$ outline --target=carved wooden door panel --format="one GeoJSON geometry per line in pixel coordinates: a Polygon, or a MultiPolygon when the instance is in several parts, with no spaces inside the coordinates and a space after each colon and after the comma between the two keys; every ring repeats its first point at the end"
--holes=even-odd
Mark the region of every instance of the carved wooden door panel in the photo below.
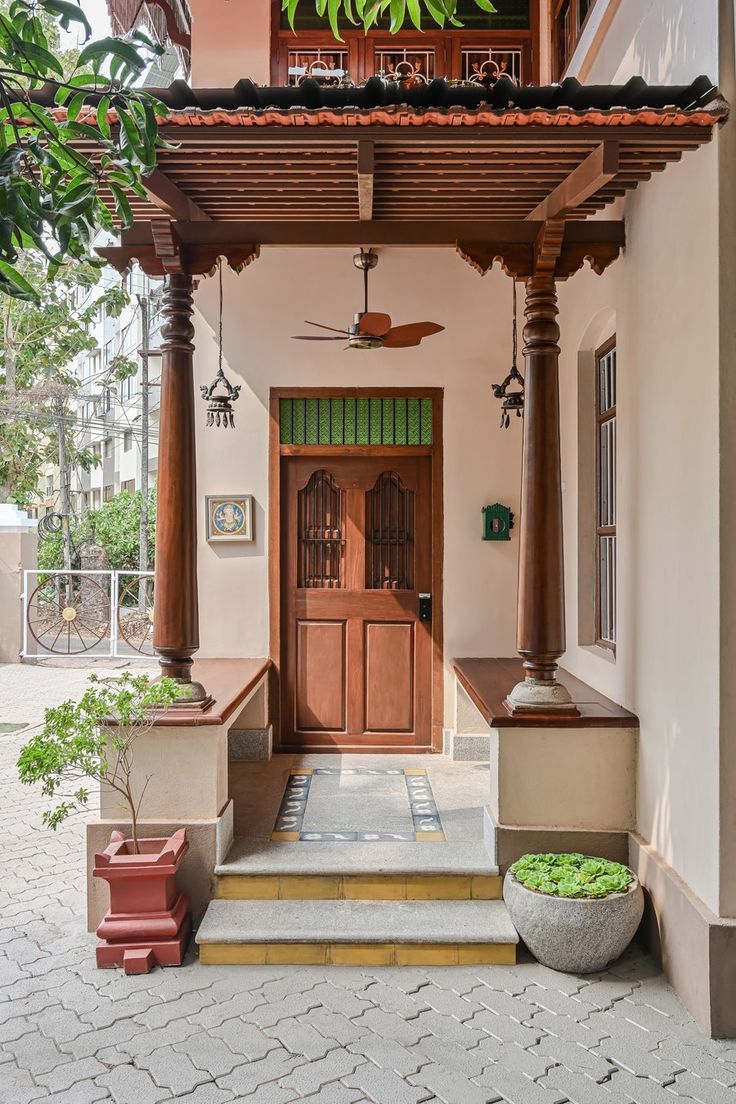
{"type": "Polygon", "coordinates": [[[382,456],[378,457],[292,457],[284,460],[282,535],[282,747],[410,747],[431,745],[432,647],[431,624],[419,620],[419,594],[431,591],[432,567],[431,467],[429,457],[382,456]]]}

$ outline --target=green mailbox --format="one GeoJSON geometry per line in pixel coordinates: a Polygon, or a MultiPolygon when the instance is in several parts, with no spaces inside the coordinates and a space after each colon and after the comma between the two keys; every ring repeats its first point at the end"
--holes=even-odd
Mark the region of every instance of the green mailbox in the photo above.
{"type": "Polygon", "coordinates": [[[483,521],[483,541],[507,541],[511,539],[510,532],[514,525],[514,515],[510,508],[498,503],[482,508],[483,521]]]}

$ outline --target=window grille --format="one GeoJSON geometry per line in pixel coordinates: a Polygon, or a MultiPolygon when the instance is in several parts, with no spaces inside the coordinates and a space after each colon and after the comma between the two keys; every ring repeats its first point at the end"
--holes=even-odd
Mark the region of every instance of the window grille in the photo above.
{"type": "Polygon", "coordinates": [[[478,48],[473,47],[462,49],[462,80],[483,84],[494,83],[502,76],[507,76],[517,84],[521,84],[523,59],[521,49],[510,49],[478,48]]]}
{"type": "Polygon", "coordinates": [[[306,486],[298,495],[298,587],[319,589],[344,587],[345,532],[345,514],[342,490],[337,486],[332,475],[324,469],[314,473],[306,486]]]}
{"type": "Polygon", "coordinates": [[[375,60],[376,72],[383,74],[386,78],[403,81],[410,80],[424,85],[435,78],[435,51],[421,46],[406,46],[402,48],[391,47],[375,49],[375,60]]]}
{"type": "Polygon", "coordinates": [[[366,589],[413,589],[414,561],[414,492],[404,487],[398,472],[386,471],[380,475],[374,487],[366,496],[366,589]]]}
{"type": "Polygon", "coordinates": [[[597,368],[597,557],[596,603],[597,643],[614,650],[616,642],[616,453],[617,444],[616,399],[617,350],[614,341],[599,351],[596,358],[597,368]]]}
{"type": "Polygon", "coordinates": [[[432,399],[428,397],[302,398],[280,399],[280,440],[282,445],[412,445],[431,445],[433,441],[433,414],[432,399]]]}
{"type": "Polygon", "coordinates": [[[325,85],[337,85],[348,72],[348,51],[306,46],[298,50],[289,50],[288,55],[288,85],[300,85],[306,78],[312,78],[325,85]]]}

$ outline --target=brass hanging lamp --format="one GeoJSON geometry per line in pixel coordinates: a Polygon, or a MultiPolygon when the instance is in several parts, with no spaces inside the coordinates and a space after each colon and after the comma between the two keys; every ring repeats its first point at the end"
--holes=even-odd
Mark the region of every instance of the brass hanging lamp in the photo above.
{"type": "Polygon", "coordinates": [[[517,313],[517,294],[516,281],[512,280],[513,291],[512,306],[512,366],[510,372],[501,384],[492,384],[494,397],[502,401],[500,428],[509,428],[512,411],[517,417],[521,418],[524,410],[525,392],[525,381],[518,369],[518,336],[517,313]]]}
{"type": "Polygon", "coordinates": [[[226,428],[234,428],[234,416],[232,405],[239,397],[242,385],[232,385],[225,375],[223,368],[223,288],[222,263],[221,258],[218,263],[219,285],[219,321],[218,344],[218,372],[210,385],[200,385],[201,397],[208,403],[207,412],[207,427],[215,426],[226,428]]]}

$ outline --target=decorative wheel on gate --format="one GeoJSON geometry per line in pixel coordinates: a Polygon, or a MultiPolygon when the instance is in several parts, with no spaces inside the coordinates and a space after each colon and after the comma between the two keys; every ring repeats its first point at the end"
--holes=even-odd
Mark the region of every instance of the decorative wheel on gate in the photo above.
{"type": "Polygon", "coordinates": [[[95,578],[70,572],[54,572],[42,578],[29,599],[26,618],[29,631],[41,648],[50,654],[71,656],[88,652],[108,635],[110,626],[110,597],[104,585],[95,578]]]}
{"type": "Polygon", "coordinates": [[[154,577],[133,577],[119,594],[117,616],[119,637],[138,653],[145,655],[154,655],[153,644],[153,609],[154,577]]]}

